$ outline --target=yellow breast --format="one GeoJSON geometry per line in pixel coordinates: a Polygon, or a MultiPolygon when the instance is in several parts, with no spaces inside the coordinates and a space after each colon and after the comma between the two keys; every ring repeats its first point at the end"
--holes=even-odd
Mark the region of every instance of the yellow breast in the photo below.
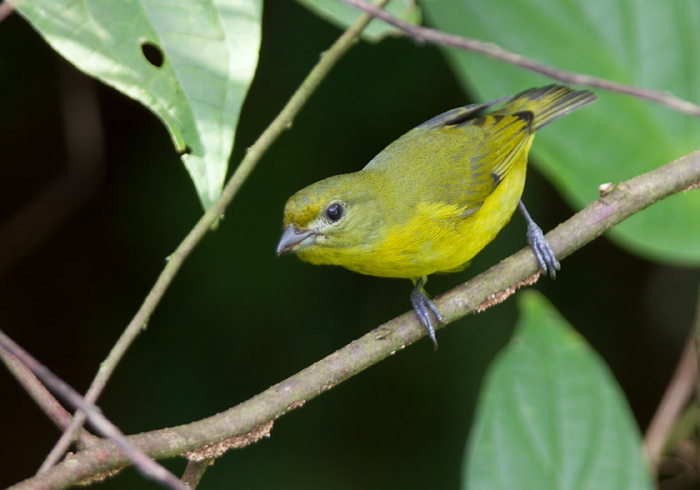
{"type": "Polygon", "coordinates": [[[406,222],[391,226],[385,237],[371,249],[358,256],[348,255],[339,265],[359,273],[377,276],[415,279],[438,272],[454,272],[460,270],[495,237],[511,218],[521,197],[525,181],[528,151],[524,151],[497,187],[486,199],[481,207],[471,215],[464,217],[464,210],[454,205],[435,202],[423,202],[418,204],[415,214],[406,222]]]}

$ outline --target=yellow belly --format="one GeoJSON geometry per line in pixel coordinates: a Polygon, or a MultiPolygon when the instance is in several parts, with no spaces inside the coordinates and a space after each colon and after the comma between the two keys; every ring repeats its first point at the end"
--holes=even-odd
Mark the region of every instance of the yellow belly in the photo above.
{"type": "Polygon", "coordinates": [[[511,218],[521,197],[525,181],[527,158],[515,164],[496,188],[486,199],[478,211],[467,217],[461,217],[462,210],[454,206],[441,203],[420,203],[416,215],[408,223],[392,227],[385,239],[370,251],[359,255],[346,256],[336,263],[356,272],[376,276],[414,279],[438,272],[454,272],[460,270],[495,237],[511,218]]]}

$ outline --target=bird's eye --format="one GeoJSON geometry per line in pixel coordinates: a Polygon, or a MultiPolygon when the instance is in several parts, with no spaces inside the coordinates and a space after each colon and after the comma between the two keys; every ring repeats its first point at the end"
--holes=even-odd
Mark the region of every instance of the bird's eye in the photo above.
{"type": "Polygon", "coordinates": [[[343,217],[344,213],[344,209],[342,204],[338,203],[332,203],[326,210],[326,216],[330,221],[337,222],[343,217]]]}

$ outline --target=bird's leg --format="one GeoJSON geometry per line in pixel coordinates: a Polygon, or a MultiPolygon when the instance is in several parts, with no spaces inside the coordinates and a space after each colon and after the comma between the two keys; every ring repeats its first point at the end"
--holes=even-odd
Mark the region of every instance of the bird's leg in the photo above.
{"type": "Polygon", "coordinates": [[[524,217],[527,223],[527,236],[528,242],[533,251],[541,270],[554,279],[556,276],[556,271],[560,269],[560,265],[550,245],[546,239],[542,230],[534,221],[531,217],[524,204],[521,199],[518,205],[520,210],[524,217]]]}
{"type": "Polygon", "coordinates": [[[439,325],[444,325],[443,318],[435,305],[427,296],[423,288],[426,281],[425,276],[415,280],[415,286],[410,296],[411,302],[415,312],[421,323],[426,328],[436,351],[439,346],[436,339],[435,330],[431,314],[439,325]]]}

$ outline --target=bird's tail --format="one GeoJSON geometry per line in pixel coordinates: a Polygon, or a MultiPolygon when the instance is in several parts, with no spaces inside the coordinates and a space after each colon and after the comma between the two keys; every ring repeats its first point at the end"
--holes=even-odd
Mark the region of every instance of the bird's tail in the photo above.
{"type": "Polygon", "coordinates": [[[560,85],[548,85],[543,87],[528,89],[514,96],[493,114],[513,114],[519,112],[530,111],[534,116],[534,122],[533,126],[535,130],[539,129],[554,120],[596,100],[597,96],[589,90],[574,90],[568,87],[560,85]]]}

